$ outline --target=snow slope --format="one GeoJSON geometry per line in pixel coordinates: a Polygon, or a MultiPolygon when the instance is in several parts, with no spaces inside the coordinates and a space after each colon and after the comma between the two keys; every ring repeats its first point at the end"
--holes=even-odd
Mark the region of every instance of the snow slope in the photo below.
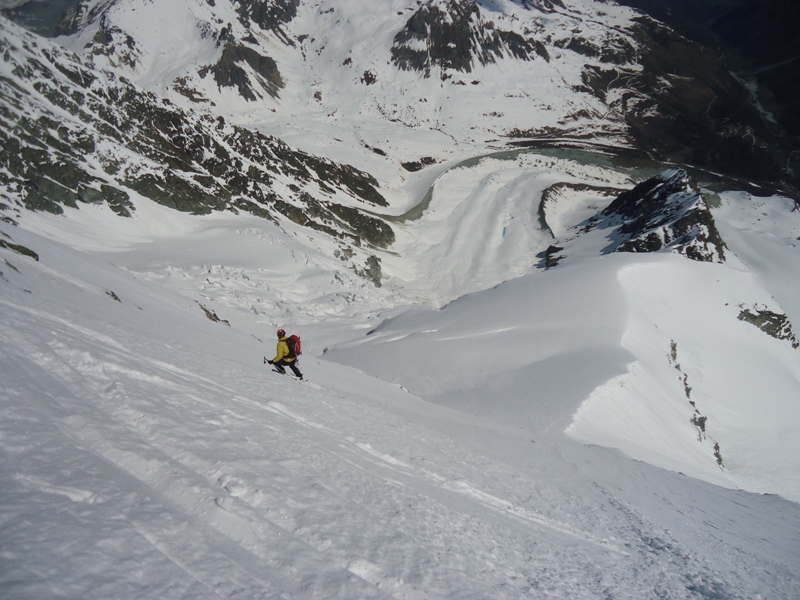
{"type": "MultiPolygon", "coordinates": [[[[272,350],[272,328],[234,314],[231,326],[209,320],[196,302],[226,318],[222,305],[182,288],[191,274],[184,260],[216,251],[225,258],[228,236],[194,245],[209,221],[184,217],[183,242],[172,238],[177,263],[170,279],[185,278],[178,286],[114,266],[113,257],[153,265],[146,243],[108,254],[95,247],[72,248],[64,242],[81,237],[74,218],[42,217],[60,225],[63,242],[0,222],[3,240],[38,252],[39,262],[4,247],[0,302],[2,407],[0,422],[0,533],[4,542],[0,583],[4,597],[133,598],[600,598],[795,598],[799,592],[800,508],[780,497],[727,489],[627,459],[619,453],[577,443],[557,433],[589,383],[627,363],[626,351],[611,343],[626,325],[621,307],[598,327],[596,313],[576,319],[572,336],[557,335],[568,308],[549,307],[558,318],[534,337],[550,339],[551,369],[526,368],[544,383],[538,402],[550,409],[534,419],[527,409],[522,379],[492,377],[497,386],[517,392],[505,407],[505,420],[426,402],[401,387],[309,355],[301,361],[309,382],[299,383],[269,372],[260,359],[272,350]],[[558,368],[581,361],[580,341],[607,356],[593,371],[558,386],[558,368]]],[[[523,278],[482,294],[468,296],[438,313],[410,315],[399,319],[434,322],[440,333],[416,331],[416,339],[447,334],[468,341],[482,325],[452,314],[495,302],[498,314],[506,302],[523,307],[495,317],[497,327],[525,312],[527,294],[548,295],[532,278],[523,278]]],[[[600,280],[588,263],[546,273],[576,286],[575,271],[600,280]]],[[[601,286],[595,311],[622,297],[622,287],[601,286]]],[[[508,343],[529,346],[530,332],[516,323],[508,343]]],[[[466,365],[474,365],[472,344],[450,346],[466,365]]],[[[483,331],[487,351],[502,337],[497,331],[483,331]]],[[[416,386],[425,381],[423,373],[409,379],[416,386]]],[[[106,220],[110,231],[119,220],[106,220]]]]}
{"type": "MultiPolygon", "coordinates": [[[[400,1],[381,13],[370,3],[318,3],[291,24],[345,39],[305,38],[302,48],[283,45],[266,33],[260,41],[273,49],[288,83],[281,98],[254,106],[206,81],[193,81],[236,122],[279,134],[293,145],[367,168],[383,183],[398,240],[380,255],[384,277],[380,289],[352,271],[333,238],[290,223],[225,213],[199,217],[176,213],[131,193],[137,211],[123,220],[105,206],[66,207],[63,216],[18,210],[14,220],[0,220],[0,501],[0,588],[3,596],[91,598],[796,598],[800,596],[799,357],[791,336],[773,337],[744,319],[760,314],[799,323],[797,248],[800,215],[788,199],[725,192],[712,212],[727,246],[725,264],[695,262],[674,254],[608,254],[611,228],[587,230],[588,220],[646,173],[612,166],[607,157],[567,151],[489,154],[494,120],[509,128],[526,109],[525,123],[539,126],[591,109],[573,94],[549,107],[540,100],[505,94],[499,114],[465,118],[485,106],[486,92],[524,72],[527,86],[557,94],[577,84],[576,62],[475,71],[474,103],[447,103],[441,79],[423,80],[426,101],[380,85],[386,57],[357,51],[352,82],[314,77],[347,58],[325,50],[372,42],[354,37],[370,19],[382,36],[409,17],[400,1]],[[271,373],[261,360],[272,353],[277,326],[304,336],[304,384],[271,373]],[[437,164],[417,173],[401,171],[397,162],[433,155],[437,164]],[[562,262],[545,270],[548,246],[565,250],[562,262]],[[373,68],[379,83],[365,87],[358,77],[373,68]]],[[[172,85],[197,58],[212,62],[220,51],[204,24],[236,18],[228,2],[114,3],[107,19],[136,37],[134,81],[184,104],[172,85]],[[169,56],[160,54],[162,26],[170,28],[169,56]]],[[[603,27],[566,10],[541,25],[566,36],[573,27],[603,27]]],[[[487,2],[510,28],[519,3],[487,2]]],[[[65,42],[80,50],[96,32],[91,28],[65,42]]],[[[620,141],[614,123],[605,123],[601,142],[620,141]]],[[[626,20],[627,8],[591,5],[626,20]]],[[[400,72],[407,90],[421,77],[400,72]]]]}

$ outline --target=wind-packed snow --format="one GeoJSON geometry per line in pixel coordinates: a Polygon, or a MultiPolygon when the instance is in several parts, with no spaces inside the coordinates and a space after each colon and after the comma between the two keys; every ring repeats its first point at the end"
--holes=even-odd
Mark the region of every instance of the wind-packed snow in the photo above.
{"type": "MultiPolygon", "coordinates": [[[[725,263],[696,263],[679,254],[607,254],[614,230],[588,227],[589,219],[650,172],[613,167],[605,156],[567,150],[495,152],[493,133],[520,124],[573,126],[601,143],[619,142],[621,133],[611,114],[600,132],[579,116],[599,109],[589,95],[575,92],[585,60],[566,49],[550,63],[507,60],[493,69],[476,68],[462,83],[473,92],[458,104],[446,101],[450,83],[404,71],[385,82],[391,34],[413,14],[408,2],[306,2],[287,32],[303,45],[289,46],[267,32],[256,32],[280,67],[286,88],[254,105],[196,72],[223,52],[212,33],[229,22],[233,36],[244,33],[230,2],[115,2],[103,18],[133,38],[131,65],[97,53],[96,65],[124,71],[138,84],[189,107],[174,85],[183,78],[206,96],[197,108],[281,137],[293,146],[365,169],[380,181],[397,241],[380,256],[382,287],[358,275],[333,238],[291,223],[228,213],[192,217],[152,203],[132,192],[133,217],[121,219],[105,206],[66,207],[63,216],[19,210],[0,224],[0,596],[11,598],[332,598],[795,599],[800,597],[800,353],[790,336],[771,335],[744,319],[757,311],[800,324],[799,214],[789,199],[726,191],[711,210],[726,246],[725,263]],[[272,358],[279,326],[303,337],[302,382],[272,372],[262,357],[272,358]],[[432,164],[417,173],[400,168],[398,162],[427,157],[432,164]],[[352,77],[322,77],[352,57],[352,77]],[[371,86],[359,81],[367,69],[378,78],[371,86]]],[[[559,40],[577,28],[591,28],[599,40],[632,17],[631,10],[605,3],[565,2],[566,8],[538,17],[538,26],[559,40]]],[[[504,28],[524,28],[522,3],[501,0],[480,3],[504,28]]],[[[97,33],[94,24],[63,43],[79,52],[97,33]]]]}
{"type": "MultiPolygon", "coordinates": [[[[790,347],[737,320],[721,300],[763,301],[746,267],[697,264],[675,255],[586,257],[456,300],[442,309],[399,310],[390,279],[384,287],[342,285],[324,253],[299,235],[251,217],[188,217],[139,201],[133,222],[96,207],[68,209],[66,217],[26,214],[23,228],[0,224],[5,239],[38,252],[39,262],[2,248],[2,418],[0,422],[3,552],[0,587],[8,597],[133,598],[463,598],[795,598],[799,592],[800,512],[797,501],[793,403],[778,404],[796,385],[790,347]],[[737,359],[750,343],[763,361],[742,373],[781,374],[769,357],[783,361],[783,374],[758,399],[758,410],[708,394],[721,360],[737,359]],[[272,373],[261,359],[274,353],[273,332],[279,324],[304,336],[303,383],[272,373]],[[708,417],[708,434],[722,444],[725,470],[715,465],[709,440],[698,441],[680,374],[687,373],[698,406],[708,417]],[[707,304],[732,333],[718,358],[702,350],[707,304]],[[687,284],[684,307],[663,288],[677,277],[687,284]],[[670,336],[676,336],[681,373],[668,361],[670,336]],[[666,470],[592,444],[612,446],[666,470]],[[362,342],[339,344],[320,357],[327,344],[361,338],[362,342]],[[202,307],[231,325],[210,321],[202,307]]],[[[459,246],[490,249],[497,232],[490,226],[459,246]]],[[[743,198],[727,198],[721,214],[743,198]]]]}

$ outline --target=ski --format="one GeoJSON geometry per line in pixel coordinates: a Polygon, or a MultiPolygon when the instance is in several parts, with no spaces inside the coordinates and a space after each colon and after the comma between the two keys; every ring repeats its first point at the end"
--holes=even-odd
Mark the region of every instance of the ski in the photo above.
{"type": "Polygon", "coordinates": [[[274,368],[273,367],[272,371],[282,375],[287,375],[291,379],[299,382],[303,381],[307,381],[306,380],[305,378],[297,378],[296,376],[292,375],[291,375],[287,372],[282,372],[274,368]]]}
{"type": "MultiPolygon", "coordinates": [[[[289,373],[288,372],[279,370],[273,366],[271,370],[279,374],[284,375],[289,375],[289,373]]],[[[298,378],[292,374],[291,379],[293,379],[297,381],[306,381],[306,379],[302,377],[298,378]]],[[[265,356],[263,359],[264,364],[271,364],[265,356]]]]}

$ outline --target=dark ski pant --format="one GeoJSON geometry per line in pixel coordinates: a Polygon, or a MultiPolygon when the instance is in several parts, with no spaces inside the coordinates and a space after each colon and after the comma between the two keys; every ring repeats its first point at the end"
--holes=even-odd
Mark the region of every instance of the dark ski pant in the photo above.
{"type": "Polygon", "coordinates": [[[272,363],[280,372],[285,372],[284,367],[289,366],[296,377],[301,378],[303,377],[297,366],[297,359],[290,362],[288,362],[284,359],[280,359],[282,360],[272,363]]]}

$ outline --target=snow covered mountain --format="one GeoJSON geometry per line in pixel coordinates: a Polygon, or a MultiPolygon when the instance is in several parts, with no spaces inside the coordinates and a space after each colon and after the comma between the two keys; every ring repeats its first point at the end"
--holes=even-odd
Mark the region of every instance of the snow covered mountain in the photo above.
{"type": "Polygon", "coordinates": [[[797,389],[772,360],[792,365],[781,345],[745,322],[704,354],[700,332],[729,327],[732,308],[712,324],[703,322],[733,292],[754,290],[749,271],[724,276],[723,266],[667,255],[642,263],[625,253],[557,268],[461,299],[440,311],[406,311],[374,332],[372,352],[341,353],[365,368],[403,374],[405,389],[315,356],[314,343],[326,336],[354,336],[359,307],[351,304],[334,320],[329,298],[283,304],[275,289],[300,297],[314,269],[307,246],[268,222],[246,215],[191,216],[144,204],[135,226],[96,206],[81,208],[82,219],[38,215],[35,230],[0,223],[2,234],[0,480],[1,590],[12,598],[570,598],[796,598],[800,505],[777,496],[730,489],[749,474],[794,483],[792,434],[770,464],[757,450],[762,439],[787,434],[772,428],[779,415],[792,424],[791,404],[774,396],[797,389]],[[300,365],[310,381],[301,384],[267,371],[260,358],[272,350],[270,320],[281,314],[311,343],[300,365]],[[717,389],[724,364],[731,391],[747,380],[741,353],[747,343],[776,378],[756,395],[759,411],[706,394],[717,389]],[[710,484],[562,435],[568,425],[573,437],[619,443],[621,430],[629,432],[628,448],[646,448],[663,461],[665,447],[710,484]],[[665,288],[677,278],[691,277],[693,293],[677,306],[665,288]],[[257,297],[258,317],[233,309],[245,299],[257,297]],[[711,459],[712,439],[721,440],[725,470],[711,459]],[[605,384],[605,377],[628,364],[631,372],[605,384]],[[329,311],[321,324],[307,316],[312,310],[329,311]],[[694,426],[687,392],[698,407],[694,426]],[[708,439],[699,440],[704,416],[708,439]]]}
{"type": "Polygon", "coordinates": [[[81,0],[60,21],[58,38],[44,39],[0,18],[0,332],[0,449],[2,562],[0,588],[11,597],[558,598],[796,598],[800,593],[800,458],[798,244],[800,237],[794,133],[764,112],[715,52],[655,19],[616,4],[571,0],[416,1],[188,0],[81,0]],[[282,379],[263,366],[279,325],[303,335],[305,384],[282,379]]]}
{"type": "Polygon", "coordinates": [[[97,67],[113,67],[140,85],[183,106],[207,106],[241,124],[253,124],[284,137],[310,123],[327,139],[348,135],[349,146],[373,151],[392,162],[415,162],[434,149],[438,160],[454,141],[467,146],[538,144],[555,139],[580,144],[623,146],[660,160],[691,164],[741,179],[797,189],[796,137],[775,126],[752,101],[752,89],[732,75],[716,53],[645,16],[613,4],[580,1],[496,2],[433,0],[418,3],[399,0],[387,3],[242,0],[210,4],[187,0],[143,4],[129,1],[85,0],[62,23],[62,32],[74,32],[69,47],[92,58],[97,67]],[[424,147],[405,140],[407,128],[431,131],[431,137],[448,136],[437,143],[414,136],[424,147]]]}

